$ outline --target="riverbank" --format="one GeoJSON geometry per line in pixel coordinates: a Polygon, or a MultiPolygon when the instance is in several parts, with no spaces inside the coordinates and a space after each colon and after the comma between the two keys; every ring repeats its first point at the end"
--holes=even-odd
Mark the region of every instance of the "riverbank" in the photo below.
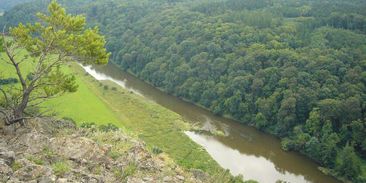
{"type": "MultiPolygon", "coordinates": [[[[218,180],[228,180],[232,178],[229,172],[223,170],[210,156],[202,147],[192,141],[184,134],[184,130],[190,129],[189,125],[183,121],[179,115],[162,107],[155,103],[124,89],[113,83],[109,82],[99,82],[84,72],[78,64],[73,64],[63,70],[66,72],[71,72],[75,73],[79,87],[77,92],[68,94],[52,100],[44,104],[45,107],[51,108],[58,118],[66,118],[74,120],[79,125],[86,122],[93,122],[99,125],[104,124],[111,123],[123,129],[128,133],[136,136],[146,142],[148,150],[157,150],[165,153],[175,161],[180,166],[185,169],[200,169],[214,176],[218,176],[218,180]]],[[[11,70],[6,64],[1,64],[1,71],[4,77],[12,77],[11,70]]],[[[26,72],[33,67],[28,64],[22,72],[26,72]]]]}
{"type": "MultiPolygon", "coordinates": [[[[340,182],[350,182],[346,178],[342,177],[337,173],[336,173],[335,169],[330,169],[323,167],[315,160],[303,151],[292,151],[287,150],[286,151],[290,153],[293,152],[302,156],[315,164],[316,164],[316,168],[324,175],[324,177],[328,176],[333,178],[335,182],[337,180],[340,182]]],[[[169,93],[161,87],[154,87],[154,85],[145,80],[142,79],[137,75],[129,70],[126,71],[119,67],[122,71],[120,72],[125,72],[135,77],[143,82],[148,84],[150,86],[155,88],[161,92],[163,92],[170,96],[176,97],[185,102],[193,105],[206,111],[210,111],[210,113],[213,113],[208,108],[197,103],[191,101],[185,98],[182,98],[178,96],[173,93],[169,93]]],[[[249,122],[244,122],[234,118],[234,117],[229,115],[225,113],[226,114],[218,115],[221,118],[227,119],[230,121],[234,121],[234,122],[244,126],[249,126],[255,128],[259,131],[266,133],[281,141],[282,139],[269,129],[260,129],[253,124],[255,123],[249,122]]],[[[364,159],[360,159],[361,169],[361,182],[363,181],[363,177],[366,177],[366,164],[364,159]]],[[[281,149],[286,150],[283,148],[281,149]]]]}
{"type": "MultiPolygon", "coordinates": [[[[133,132],[148,144],[149,148],[158,148],[167,153],[181,165],[187,168],[198,168],[210,172],[214,172],[220,169],[217,163],[199,146],[190,140],[182,131],[187,130],[190,128],[188,124],[184,122],[179,115],[168,110],[131,92],[126,90],[111,82],[101,82],[97,81],[89,75],[85,74],[79,65],[72,65],[71,69],[76,75],[87,87],[92,93],[96,95],[103,104],[112,111],[124,127],[133,132]]],[[[64,115],[73,118],[73,114],[64,115]]],[[[57,99],[60,101],[65,100],[62,98],[57,99]]]]}
{"type": "Polygon", "coordinates": [[[229,119],[217,116],[197,106],[179,99],[171,95],[165,93],[130,74],[119,69],[113,63],[100,67],[84,67],[84,70],[98,80],[107,80],[116,83],[122,87],[134,92],[182,116],[184,120],[209,131],[215,131],[220,130],[226,134],[217,136],[204,133],[193,133],[196,135],[189,137],[194,141],[204,147],[209,154],[223,167],[230,170],[233,175],[244,174],[246,179],[258,180],[260,182],[272,182],[275,180],[280,180],[290,182],[306,183],[315,182],[338,182],[337,180],[324,174],[317,169],[319,165],[315,163],[308,158],[295,152],[287,152],[281,149],[281,145],[279,140],[271,135],[259,131],[252,127],[246,126],[229,119]]]}

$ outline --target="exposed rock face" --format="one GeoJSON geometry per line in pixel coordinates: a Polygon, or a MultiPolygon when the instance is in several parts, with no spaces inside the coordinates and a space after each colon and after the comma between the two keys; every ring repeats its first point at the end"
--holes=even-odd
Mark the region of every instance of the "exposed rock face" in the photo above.
{"type": "Polygon", "coordinates": [[[205,182],[207,175],[202,172],[186,172],[181,169],[168,158],[165,154],[155,155],[150,153],[146,148],[143,142],[130,137],[121,131],[101,132],[95,129],[80,129],[75,127],[72,123],[65,121],[56,121],[52,119],[41,119],[31,120],[25,127],[20,127],[14,132],[0,127],[0,182],[17,183],[21,182],[38,183],[46,183],[53,182],[60,183],[79,182],[92,183],[115,182],[140,183],[171,182],[205,182]]]}

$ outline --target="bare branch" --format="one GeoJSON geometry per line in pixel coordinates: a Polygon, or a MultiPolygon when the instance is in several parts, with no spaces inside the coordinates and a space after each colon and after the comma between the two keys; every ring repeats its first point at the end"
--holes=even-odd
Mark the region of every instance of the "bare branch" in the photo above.
{"type": "Polygon", "coordinates": [[[0,91],[3,95],[7,104],[10,104],[9,100],[10,101],[7,94],[4,90],[4,88],[3,90],[1,86],[0,89],[0,91]]]}
{"type": "Polygon", "coordinates": [[[5,51],[8,57],[15,69],[17,73],[17,75],[21,83],[23,90],[24,92],[27,88],[27,85],[25,80],[21,72],[18,64],[15,59],[13,54],[10,52],[12,52],[9,48],[7,44],[5,42],[6,42],[5,38],[5,34],[4,31],[2,35],[4,40],[4,44],[5,51]]]}

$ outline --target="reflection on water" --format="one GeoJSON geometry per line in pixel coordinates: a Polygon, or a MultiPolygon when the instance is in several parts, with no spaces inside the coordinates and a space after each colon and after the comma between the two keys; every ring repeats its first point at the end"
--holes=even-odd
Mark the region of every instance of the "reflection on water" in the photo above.
{"type": "Polygon", "coordinates": [[[233,175],[243,174],[245,179],[252,179],[267,183],[273,183],[279,180],[296,183],[310,182],[319,183],[333,183],[338,182],[334,178],[322,174],[317,168],[317,164],[305,157],[296,153],[282,151],[279,140],[273,136],[261,132],[251,127],[239,124],[238,122],[213,115],[211,112],[196,106],[160,91],[131,75],[118,69],[115,65],[110,64],[106,66],[100,67],[83,66],[84,70],[98,80],[109,80],[133,92],[157,103],[179,114],[186,120],[193,123],[198,123],[206,129],[209,130],[215,129],[223,131],[228,136],[210,136],[188,132],[185,133],[194,141],[204,147],[211,156],[223,167],[230,170],[233,175]]]}
{"type": "Polygon", "coordinates": [[[103,73],[101,73],[92,68],[92,65],[84,66],[81,65],[85,71],[95,78],[95,79],[100,81],[104,80],[108,80],[113,82],[124,88],[126,88],[138,95],[143,96],[139,91],[135,90],[132,88],[128,88],[126,85],[126,80],[118,80],[111,77],[103,73]]]}
{"type": "Polygon", "coordinates": [[[260,182],[274,182],[277,180],[285,180],[288,182],[307,182],[303,176],[294,174],[284,170],[282,171],[276,168],[276,165],[268,159],[261,156],[250,155],[244,154],[233,148],[229,147],[222,143],[214,137],[200,134],[197,134],[193,132],[186,132],[187,135],[194,141],[204,147],[211,156],[225,169],[229,169],[232,174],[236,176],[245,173],[245,179],[254,179],[260,182]]]}

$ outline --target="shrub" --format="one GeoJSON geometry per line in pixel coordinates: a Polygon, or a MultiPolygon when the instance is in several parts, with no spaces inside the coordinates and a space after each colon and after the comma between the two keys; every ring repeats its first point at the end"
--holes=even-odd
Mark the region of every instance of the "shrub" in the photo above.
{"type": "Polygon", "coordinates": [[[109,88],[109,86],[105,85],[104,85],[103,89],[106,90],[110,89],[109,88]]]}
{"type": "Polygon", "coordinates": [[[101,125],[99,126],[99,130],[105,132],[116,131],[120,129],[115,125],[110,123],[106,124],[108,125],[101,125]]]}
{"type": "Polygon", "coordinates": [[[163,152],[159,147],[155,146],[152,148],[152,153],[155,154],[161,154],[163,152]]]}
{"type": "Polygon", "coordinates": [[[93,128],[97,125],[93,122],[85,122],[81,123],[80,127],[83,128],[89,128],[87,129],[92,128],[93,128]]]}

